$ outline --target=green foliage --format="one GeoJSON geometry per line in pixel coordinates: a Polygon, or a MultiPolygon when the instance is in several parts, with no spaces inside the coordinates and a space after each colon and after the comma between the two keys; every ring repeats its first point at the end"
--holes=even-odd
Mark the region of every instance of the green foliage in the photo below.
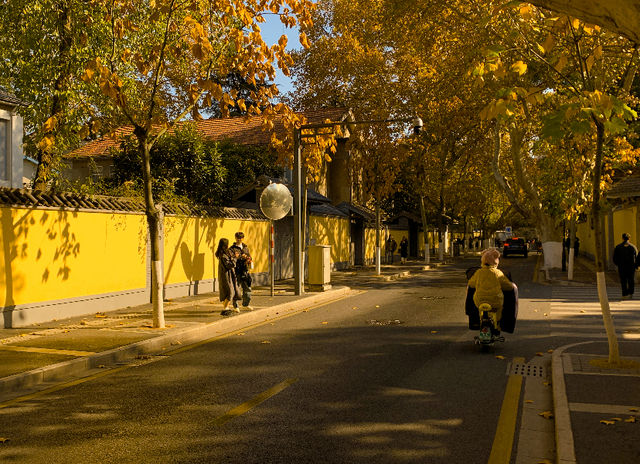
{"type": "MultiPolygon", "coordinates": [[[[187,202],[207,206],[229,206],[237,192],[263,175],[273,177],[282,176],[282,168],[277,167],[277,155],[267,147],[246,146],[227,142],[217,142],[204,139],[198,132],[194,124],[185,124],[173,133],[169,133],[160,138],[150,152],[153,182],[153,193],[161,202],[187,202]]],[[[137,140],[133,137],[123,141],[119,150],[114,154],[114,169],[112,177],[95,182],[91,181],[80,186],[73,186],[73,190],[87,194],[106,194],[118,196],[142,197],[143,185],[141,170],[142,158],[139,151],[137,140]]]]}
{"type": "MultiPolygon", "coordinates": [[[[151,150],[151,171],[153,179],[153,194],[162,201],[186,200],[203,205],[218,205],[222,202],[227,171],[222,163],[221,154],[216,144],[206,142],[198,133],[194,125],[185,124],[174,132],[161,137],[151,150]]],[[[120,150],[114,157],[114,176],[105,182],[112,188],[118,189],[127,183],[131,183],[133,191],[142,191],[143,186],[142,171],[142,160],[137,139],[128,137],[121,145],[120,150]]]]}

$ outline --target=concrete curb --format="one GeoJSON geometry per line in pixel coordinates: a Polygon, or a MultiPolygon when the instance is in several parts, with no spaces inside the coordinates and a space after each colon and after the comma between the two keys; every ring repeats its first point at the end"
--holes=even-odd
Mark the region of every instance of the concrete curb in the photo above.
{"type": "Polygon", "coordinates": [[[564,376],[563,359],[564,351],[575,346],[586,344],[592,342],[581,342],[562,346],[554,350],[552,357],[552,384],[554,412],[556,451],[556,464],[575,464],[576,460],[573,433],[571,424],[569,406],[564,376]]]}
{"type": "MultiPolygon", "coordinates": [[[[31,389],[42,383],[56,381],[73,376],[79,376],[88,371],[104,365],[111,365],[129,360],[140,355],[159,354],[165,352],[169,352],[172,347],[188,345],[236,330],[256,323],[278,318],[288,313],[297,311],[306,307],[323,303],[327,303],[356,292],[349,287],[341,287],[294,301],[239,314],[232,317],[224,318],[201,325],[177,330],[169,333],[88,356],[74,359],[46,366],[0,379],[0,394],[7,394],[18,390],[31,389]]],[[[197,302],[183,303],[181,307],[197,304],[197,302]]]]}

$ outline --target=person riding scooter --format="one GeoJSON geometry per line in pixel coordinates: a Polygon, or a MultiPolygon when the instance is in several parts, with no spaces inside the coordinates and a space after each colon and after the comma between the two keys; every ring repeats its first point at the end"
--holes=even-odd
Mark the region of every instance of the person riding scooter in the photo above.
{"type": "Polygon", "coordinates": [[[475,289],[473,296],[473,301],[476,307],[481,311],[481,305],[487,304],[491,306],[491,311],[488,312],[492,320],[495,331],[494,335],[498,335],[500,330],[500,322],[502,318],[502,312],[504,301],[504,296],[503,291],[512,291],[514,287],[512,283],[497,267],[499,263],[500,252],[494,248],[489,248],[482,253],[481,260],[481,268],[477,270],[469,280],[468,283],[469,288],[475,289]]]}

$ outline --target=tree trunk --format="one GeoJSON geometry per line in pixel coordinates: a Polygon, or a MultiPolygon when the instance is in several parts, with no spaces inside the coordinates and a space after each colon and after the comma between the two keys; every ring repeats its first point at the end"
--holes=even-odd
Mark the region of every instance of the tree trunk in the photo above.
{"type": "Polygon", "coordinates": [[[423,227],[423,235],[425,259],[425,263],[428,264],[430,263],[430,249],[429,245],[427,228],[426,211],[424,198],[421,194],[420,198],[421,204],[421,216],[423,227]]]}
{"type": "Polygon", "coordinates": [[[376,224],[376,254],[375,259],[376,271],[376,275],[381,275],[381,249],[380,214],[380,207],[377,201],[375,206],[376,224]]]}
{"type": "Polygon", "coordinates": [[[150,154],[151,147],[148,141],[148,132],[140,127],[136,127],[135,132],[138,139],[140,151],[142,155],[143,171],[143,181],[145,204],[145,210],[150,237],[152,273],[152,290],[153,324],[153,328],[164,328],[165,326],[163,303],[163,289],[164,281],[163,262],[161,254],[160,240],[161,228],[161,212],[156,206],[153,199],[150,154]]]}
{"type": "Polygon", "coordinates": [[[569,243],[568,264],[568,280],[573,280],[574,276],[574,268],[575,254],[574,245],[576,234],[576,222],[575,217],[572,217],[570,221],[569,243]]]}
{"type": "Polygon", "coordinates": [[[604,235],[602,230],[600,196],[600,187],[602,167],[604,136],[604,125],[596,121],[597,135],[596,156],[593,183],[593,194],[592,215],[594,222],[595,250],[595,257],[597,285],[600,304],[609,347],[609,363],[617,365],[620,361],[620,356],[618,342],[608,300],[604,267],[604,235]]]}
{"type": "MultiPolygon", "coordinates": [[[[55,137],[58,128],[62,124],[66,103],[65,93],[68,88],[70,76],[70,54],[73,42],[71,35],[71,19],[70,12],[71,8],[69,2],[66,0],[58,2],[57,9],[57,30],[59,43],[58,50],[58,75],[55,80],[51,106],[50,117],[57,121],[53,128],[45,132],[43,136],[55,137]]],[[[52,165],[54,161],[53,156],[51,152],[38,149],[37,156],[38,164],[36,168],[34,183],[34,189],[43,191],[47,189],[47,183],[51,179],[52,165]]]]}

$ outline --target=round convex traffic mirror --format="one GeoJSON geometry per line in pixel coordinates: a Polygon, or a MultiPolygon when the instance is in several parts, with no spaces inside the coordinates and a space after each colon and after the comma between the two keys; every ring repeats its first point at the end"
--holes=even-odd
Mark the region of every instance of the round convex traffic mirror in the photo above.
{"type": "Polygon", "coordinates": [[[278,220],[286,216],[292,208],[293,202],[293,198],[289,190],[285,185],[278,183],[270,183],[263,191],[260,197],[260,208],[265,216],[272,220],[278,220]]]}

